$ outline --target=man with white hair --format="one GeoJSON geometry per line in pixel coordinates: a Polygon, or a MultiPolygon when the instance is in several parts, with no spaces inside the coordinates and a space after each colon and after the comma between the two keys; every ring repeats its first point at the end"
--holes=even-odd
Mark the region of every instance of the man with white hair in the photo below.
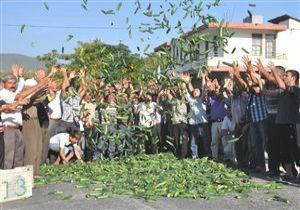
{"type": "MultiPolygon", "coordinates": [[[[16,111],[9,113],[1,113],[2,123],[3,121],[4,134],[5,152],[4,169],[11,169],[15,167],[22,166],[24,159],[24,146],[23,137],[21,132],[22,124],[22,116],[21,112],[22,106],[18,106],[16,111]]],[[[8,75],[2,78],[4,87],[0,92],[0,100],[1,100],[8,104],[13,103],[16,101],[21,101],[31,94],[45,87],[48,81],[44,80],[38,84],[32,87],[22,91],[18,93],[16,92],[17,86],[17,78],[13,75],[8,75]]],[[[19,105],[24,105],[29,101],[25,101],[26,103],[22,103],[19,105]]]]}

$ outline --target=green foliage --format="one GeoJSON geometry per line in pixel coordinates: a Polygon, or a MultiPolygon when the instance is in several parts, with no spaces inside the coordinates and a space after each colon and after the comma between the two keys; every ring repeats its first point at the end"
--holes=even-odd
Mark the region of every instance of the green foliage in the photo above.
{"type": "Polygon", "coordinates": [[[75,188],[89,188],[90,192],[86,195],[87,197],[104,198],[115,194],[124,195],[128,195],[147,199],[159,196],[166,197],[199,198],[209,199],[215,197],[229,194],[236,195],[236,198],[246,197],[253,189],[261,189],[265,190],[278,189],[281,185],[273,183],[264,185],[255,183],[245,174],[241,171],[228,168],[222,164],[216,163],[205,158],[201,159],[190,159],[178,160],[171,154],[149,155],[142,154],[134,157],[110,160],[102,159],[84,164],[79,163],[62,166],[42,166],[41,171],[42,178],[35,178],[35,185],[46,184],[60,182],[74,182],[75,188]]]}

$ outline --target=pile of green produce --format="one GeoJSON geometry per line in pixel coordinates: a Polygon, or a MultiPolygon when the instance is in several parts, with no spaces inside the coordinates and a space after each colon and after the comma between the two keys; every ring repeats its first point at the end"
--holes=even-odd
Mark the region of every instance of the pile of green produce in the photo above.
{"type": "Polygon", "coordinates": [[[206,158],[198,159],[190,159],[178,160],[171,154],[165,154],[149,155],[141,154],[137,156],[111,160],[104,159],[83,164],[78,163],[61,166],[43,166],[41,170],[41,178],[35,179],[35,186],[45,184],[60,182],[73,182],[76,188],[89,188],[90,190],[86,197],[103,198],[116,194],[121,195],[126,195],[148,199],[159,196],[166,197],[199,198],[209,199],[215,197],[230,194],[237,198],[246,197],[253,189],[261,189],[270,190],[280,188],[280,185],[274,183],[264,184],[259,184],[250,180],[250,177],[241,171],[229,168],[222,164],[211,161],[206,158]]]}

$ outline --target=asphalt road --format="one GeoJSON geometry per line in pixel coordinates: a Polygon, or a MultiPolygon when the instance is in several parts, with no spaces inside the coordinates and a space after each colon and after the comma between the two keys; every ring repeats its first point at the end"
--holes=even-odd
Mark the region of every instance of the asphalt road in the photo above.
{"type": "MultiPolygon", "coordinates": [[[[94,199],[87,199],[85,196],[88,191],[87,189],[77,189],[70,183],[59,183],[61,184],[44,185],[33,190],[33,196],[27,199],[0,204],[0,209],[7,210],[12,209],[49,210],[72,209],[126,209],[134,210],[145,209],[149,210],[168,209],[174,210],[179,209],[252,209],[295,209],[300,210],[300,187],[287,186],[285,185],[282,189],[275,191],[281,196],[289,200],[289,203],[272,200],[273,196],[265,191],[253,191],[248,198],[237,199],[232,196],[224,196],[209,200],[199,199],[160,198],[158,198],[154,201],[146,201],[143,199],[137,199],[126,196],[118,196],[118,195],[108,198],[96,200],[94,199]],[[67,194],[71,194],[72,198],[69,200],[57,200],[54,195],[48,195],[49,192],[52,192],[56,190],[60,190],[67,194]]],[[[255,178],[256,181],[260,182],[264,182],[264,180],[255,178]]]]}

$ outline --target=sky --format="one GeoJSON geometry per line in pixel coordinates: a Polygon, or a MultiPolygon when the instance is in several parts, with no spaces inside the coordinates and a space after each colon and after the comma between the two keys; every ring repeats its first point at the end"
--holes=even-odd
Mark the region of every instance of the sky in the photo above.
{"type": "MultiPolygon", "coordinates": [[[[142,23],[147,23],[152,20],[142,14],[134,15],[135,5],[135,0],[124,0],[120,11],[115,15],[104,15],[101,10],[115,9],[117,4],[122,0],[87,0],[87,12],[81,5],[84,0],[0,0],[0,53],[16,53],[31,56],[35,56],[42,55],[56,48],[60,53],[63,46],[65,54],[74,52],[74,48],[78,46],[77,41],[88,42],[99,39],[108,44],[115,44],[122,43],[129,46],[130,50],[137,53],[143,53],[143,49],[149,44],[149,52],[159,45],[177,36],[177,32],[173,30],[167,35],[165,31],[157,30],[152,34],[142,33],[138,31],[137,27],[142,23]],[[132,37],[130,40],[126,26],[126,17],[129,17],[129,22],[132,26],[132,37]],[[21,34],[21,27],[24,23],[26,26],[21,34]],[[75,36],[69,41],[67,41],[69,35],[75,36]],[[46,2],[49,10],[46,9],[44,2],[46,2]],[[142,51],[139,52],[137,48],[139,46],[142,51]]],[[[220,6],[207,10],[203,11],[213,15],[219,19],[226,18],[226,20],[233,22],[241,22],[247,15],[247,10],[250,10],[253,15],[262,15],[265,22],[275,17],[287,14],[296,18],[300,19],[300,0],[221,0],[220,6]],[[255,7],[249,7],[249,4],[255,4],[255,7]]],[[[160,4],[169,7],[165,0],[141,0],[143,9],[151,2],[153,11],[159,11],[160,4]]],[[[169,18],[172,26],[176,26],[177,20],[182,20],[183,12],[178,10],[176,14],[169,18]]],[[[185,31],[189,30],[193,23],[193,19],[186,19],[183,23],[185,31]]],[[[172,2],[176,3],[177,1],[168,0],[168,2],[172,2]]]]}

